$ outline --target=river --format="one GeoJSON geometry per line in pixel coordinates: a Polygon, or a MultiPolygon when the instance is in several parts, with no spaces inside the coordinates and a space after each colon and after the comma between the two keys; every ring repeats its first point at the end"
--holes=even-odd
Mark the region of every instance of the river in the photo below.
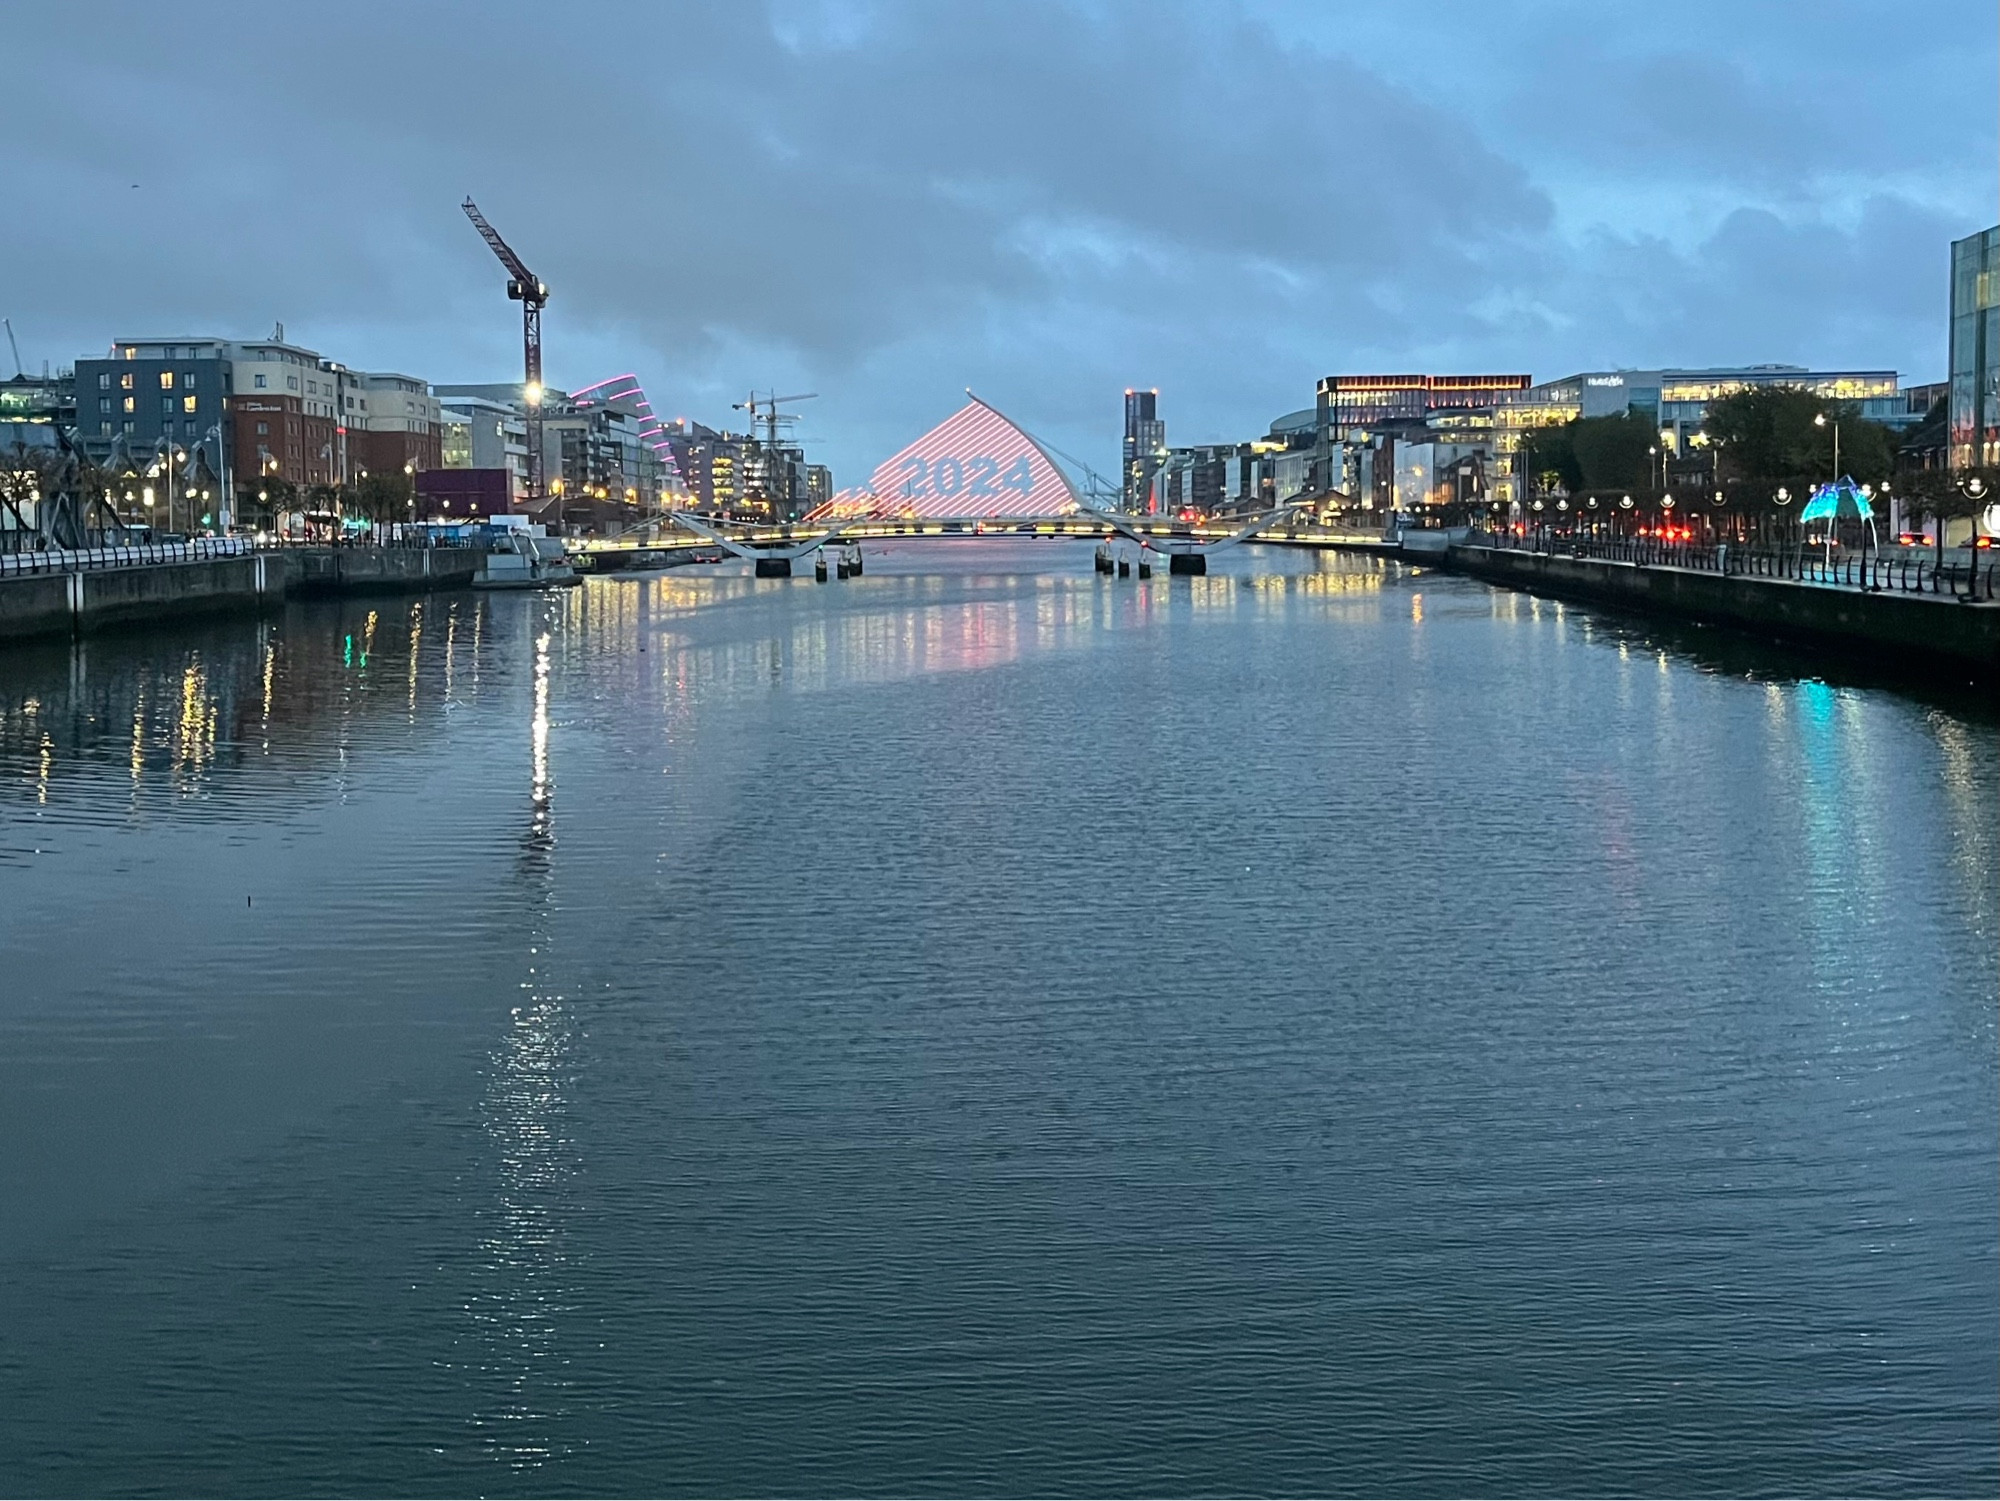
{"type": "Polygon", "coordinates": [[[865,578],[825,585],[690,570],[527,595],[338,602],[0,653],[0,1490],[10,1494],[1992,1494],[2000,1484],[2000,723],[1988,703],[1898,692],[1709,632],[1671,632],[1382,561],[1244,547],[1203,578],[1099,579],[1084,545],[985,541],[873,549],[865,578]]]}

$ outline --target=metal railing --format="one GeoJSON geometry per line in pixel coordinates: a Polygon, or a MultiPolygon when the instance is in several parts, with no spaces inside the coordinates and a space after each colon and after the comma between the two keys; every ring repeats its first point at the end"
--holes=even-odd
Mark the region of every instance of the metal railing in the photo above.
{"type": "Polygon", "coordinates": [[[0,577],[21,574],[63,573],[242,556],[251,551],[251,542],[242,538],[201,538],[185,542],[115,545],[78,549],[50,549],[0,554],[0,577]]]}
{"type": "Polygon", "coordinates": [[[1831,556],[1811,545],[1772,548],[1728,543],[1701,543],[1646,537],[1588,537],[1541,531],[1518,535],[1474,531],[1468,544],[1547,555],[1710,572],[1731,576],[1765,578],[1868,592],[1929,594],[1982,603],[2000,598],[2000,563],[1975,558],[1937,563],[1934,558],[1910,552],[1837,552],[1831,556]]]}
{"type": "Polygon", "coordinates": [[[259,552],[375,548],[398,550],[460,549],[484,545],[474,539],[451,536],[385,535],[379,537],[364,533],[335,538],[288,536],[198,538],[176,543],[116,544],[78,549],[46,549],[0,553],[0,577],[65,573],[203,561],[247,556],[259,552]]]}

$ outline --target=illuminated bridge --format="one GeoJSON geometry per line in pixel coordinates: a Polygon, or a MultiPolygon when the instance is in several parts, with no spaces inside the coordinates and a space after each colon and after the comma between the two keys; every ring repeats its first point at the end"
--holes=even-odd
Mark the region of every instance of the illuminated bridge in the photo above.
{"type": "Polygon", "coordinates": [[[867,489],[845,491],[794,524],[749,526],[678,512],[649,528],[649,540],[631,537],[585,544],[584,551],[599,552],[708,542],[754,562],[760,576],[789,576],[793,563],[828,545],[887,538],[1032,536],[1122,539],[1166,557],[1172,573],[1204,573],[1208,553],[1258,535],[1308,546],[1381,546],[1380,540],[1291,525],[1291,507],[1220,523],[1195,525],[1163,517],[1121,515],[1087,505],[1045,446],[970,391],[967,405],[878,466],[867,489]]]}

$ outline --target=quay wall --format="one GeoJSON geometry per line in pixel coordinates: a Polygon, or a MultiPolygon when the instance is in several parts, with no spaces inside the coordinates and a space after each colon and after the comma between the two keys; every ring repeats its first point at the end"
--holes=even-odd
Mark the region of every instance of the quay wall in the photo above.
{"type": "Polygon", "coordinates": [[[0,577],[0,640],[73,633],[218,612],[259,610],[290,596],[325,597],[352,594],[410,593],[469,586],[485,554],[473,549],[324,548],[261,552],[223,558],[0,577]]]}
{"type": "Polygon", "coordinates": [[[1776,579],[1462,545],[1453,546],[1440,561],[1445,567],[1503,585],[1633,611],[1723,624],[1764,634],[1820,644],[1838,644],[1881,657],[2000,680],[2000,603],[1961,603],[1950,598],[1888,591],[1868,592],[1776,579]]]}

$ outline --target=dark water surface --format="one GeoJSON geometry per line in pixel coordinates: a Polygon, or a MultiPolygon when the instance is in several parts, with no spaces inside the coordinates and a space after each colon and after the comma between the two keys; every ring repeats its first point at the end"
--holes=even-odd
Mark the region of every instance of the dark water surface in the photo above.
{"type": "Polygon", "coordinates": [[[2000,1489],[2000,730],[1986,709],[1798,678],[1799,659],[1700,645],[1467,581],[1329,557],[1241,550],[1204,580],[1099,581],[1084,549],[1024,542],[882,552],[848,585],[674,574],[563,593],[358,603],[0,654],[0,1492],[28,1493],[1991,1494],[2000,1489]]]}

